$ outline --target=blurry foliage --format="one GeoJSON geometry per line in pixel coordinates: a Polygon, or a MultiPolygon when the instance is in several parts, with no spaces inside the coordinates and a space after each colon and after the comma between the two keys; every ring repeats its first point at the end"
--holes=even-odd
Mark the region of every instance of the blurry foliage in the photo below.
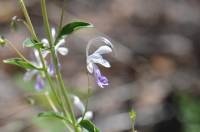
{"type": "MultiPolygon", "coordinates": [[[[37,106],[41,107],[41,109],[50,109],[48,110],[52,109],[50,108],[46,99],[45,96],[42,95],[43,92],[38,93],[38,92],[35,91],[34,86],[34,81],[23,81],[23,76],[22,74],[18,74],[14,76],[14,80],[18,87],[22,89],[25,93],[25,97],[27,100],[29,104],[34,104],[36,103],[37,106]],[[33,103],[34,101],[35,103],[33,103]]],[[[32,121],[35,126],[40,129],[41,129],[42,132],[66,132],[64,124],[61,123],[60,120],[56,120],[55,118],[47,117],[37,117],[36,114],[32,121]]]]}
{"type": "Polygon", "coordinates": [[[55,120],[55,118],[41,118],[35,117],[33,120],[33,122],[36,126],[42,130],[42,132],[63,132],[67,131],[64,129],[66,129],[64,125],[65,124],[60,123],[60,122],[59,120],[55,120]]]}
{"type": "Polygon", "coordinates": [[[193,95],[188,94],[184,93],[182,93],[177,96],[177,100],[180,108],[180,118],[183,124],[184,128],[184,132],[199,132],[200,130],[200,98],[193,95]]]}

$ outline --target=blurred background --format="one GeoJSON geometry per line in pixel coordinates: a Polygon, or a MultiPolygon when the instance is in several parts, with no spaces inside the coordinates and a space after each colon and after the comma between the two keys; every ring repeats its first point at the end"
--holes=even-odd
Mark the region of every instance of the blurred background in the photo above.
{"type": "MultiPolygon", "coordinates": [[[[107,76],[110,82],[110,86],[102,90],[93,83],[93,94],[89,100],[89,109],[95,112],[93,120],[98,127],[104,132],[130,132],[130,121],[128,113],[132,109],[137,112],[136,125],[138,132],[200,132],[200,30],[200,0],[97,0],[64,0],[47,0],[47,5],[50,22],[52,27],[57,27],[59,23],[60,8],[64,5],[64,24],[74,20],[84,20],[93,23],[96,28],[92,29],[85,29],[75,33],[67,39],[67,46],[69,50],[68,56],[62,57],[62,61],[63,65],[62,70],[66,84],[72,91],[80,94],[83,100],[87,91],[87,76],[85,66],[85,48],[88,41],[97,36],[103,36],[109,38],[115,47],[115,54],[106,56],[111,60],[112,69],[106,69],[102,68],[103,73],[107,76]]],[[[50,119],[41,119],[36,117],[37,113],[46,110],[46,100],[40,97],[36,98],[34,106],[27,103],[27,96],[34,92],[33,82],[24,82],[23,79],[24,70],[10,65],[3,64],[1,60],[12,57],[16,57],[16,53],[11,49],[6,47],[0,49],[0,132],[64,132],[65,129],[60,122],[50,119]]],[[[23,17],[17,0],[0,0],[0,34],[8,38],[25,55],[29,58],[31,51],[22,47],[23,40],[30,35],[23,25],[19,23],[17,32],[10,30],[10,21],[13,16],[23,17]]],[[[34,25],[38,34],[41,38],[45,37],[44,32],[39,0],[25,0],[34,25]]]]}

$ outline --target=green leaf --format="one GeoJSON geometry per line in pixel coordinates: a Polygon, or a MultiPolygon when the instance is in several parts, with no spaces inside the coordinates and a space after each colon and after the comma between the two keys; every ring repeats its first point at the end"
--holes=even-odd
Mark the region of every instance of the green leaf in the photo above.
{"type": "Polygon", "coordinates": [[[32,48],[32,47],[37,48],[44,48],[44,47],[42,43],[36,41],[29,38],[27,39],[23,42],[23,46],[25,47],[32,48]]]}
{"type": "Polygon", "coordinates": [[[90,120],[84,119],[86,120],[83,120],[79,123],[81,127],[85,128],[85,129],[89,131],[87,132],[100,132],[99,128],[96,127],[95,124],[93,124],[90,120]]]}
{"type": "Polygon", "coordinates": [[[38,70],[40,69],[36,67],[32,64],[28,62],[21,58],[13,58],[9,59],[3,60],[4,63],[9,64],[15,65],[26,69],[38,69],[38,70]]]}
{"type": "Polygon", "coordinates": [[[63,120],[65,120],[65,118],[62,114],[54,112],[41,112],[43,113],[39,113],[38,116],[39,117],[51,117],[63,120]]]}
{"type": "Polygon", "coordinates": [[[62,28],[57,37],[57,39],[60,39],[61,37],[69,35],[73,33],[73,32],[83,28],[86,28],[95,27],[91,24],[86,22],[76,21],[74,22],[70,22],[72,23],[67,24],[64,26],[62,28]]]}

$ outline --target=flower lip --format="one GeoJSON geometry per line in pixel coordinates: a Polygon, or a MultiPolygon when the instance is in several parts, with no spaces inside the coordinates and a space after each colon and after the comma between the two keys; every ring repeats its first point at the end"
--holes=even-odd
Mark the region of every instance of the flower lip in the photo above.
{"type": "Polygon", "coordinates": [[[37,75],[36,80],[35,88],[38,92],[39,91],[44,88],[45,84],[45,83],[41,76],[39,75],[37,75]]]}
{"type": "Polygon", "coordinates": [[[106,77],[102,75],[97,65],[93,64],[94,66],[93,65],[94,69],[94,74],[96,81],[97,85],[102,88],[104,88],[104,86],[108,86],[109,85],[108,80],[106,77]]]}

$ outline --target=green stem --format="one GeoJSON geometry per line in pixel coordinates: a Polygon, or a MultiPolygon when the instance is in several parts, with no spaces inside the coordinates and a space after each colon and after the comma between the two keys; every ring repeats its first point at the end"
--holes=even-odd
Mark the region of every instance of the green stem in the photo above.
{"type": "MultiPolygon", "coordinates": [[[[56,100],[61,107],[63,111],[64,112],[68,114],[65,115],[67,115],[69,114],[65,111],[64,104],[62,104],[62,102],[58,96],[56,90],[54,89],[53,82],[51,78],[48,73],[46,66],[45,61],[42,55],[41,50],[42,49],[38,49],[39,55],[41,60],[45,75],[47,79],[49,85],[51,89],[51,90],[56,98],[56,100]]],[[[33,39],[37,40],[38,42],[39,40],[36,34],[34,29],[30,18],[24,2],[24,0],[19,0],[20,4],[21,7],[25,17],[27,23],[26,24],[26,25],[31,33],[33,39]]],[[[46,20],[48,19],[46,11],[45,1],[42,1],[42,5],[44,5],[42,9],[44,19],[46,20]]],[[[49,41],[52,45],[52,37],[50,32],[50,28],[45,28],[48,38],[49,41]]],[[[48,21],[45,21],[45,25],[48,25],[45,27],[49,27],[48,21]]]]}
{"type": "MultiPolygon", "coordinates": [[[[54,46],[51,44],[53,44],[53,40],[52,35],[50,29],[48,18],[46,8],[46,1],[45,0],[41,0],[41,2],[42,14],[45,28],[45,32],[46,32],[50,47],[51,50],[54,46]]],[[[61,107],[66,116],[68,117],[68,113],[65,109],[64,107],[64,103],[61,101],[61,107]]],[[[50,84],[51,84],[50,78],[50,77],[46,79],[48,79],[50,84]]],[[[49,76],[47,72],[46,74],[47,78],[49,76]]],[[[60,98],[62,99],[60,100],[64,100],[61,98],[63,98],[61,94],[60,98]]],[[[52,51],[51,54],[53,54],[52,51]]]]}
{"type": "Polygon", "coordinates": [[[89,74],[86,70],[87,74],[87,75],[88,86],[87,93],[88,91],[85,105],[85,110],[83,114],[82,120],[80,121],[84,120],[86,112],[88,111],[88,105],[90,93],[91,91],[90,92],[91,87],[90,78],[89,79],[89,74]]]}
{"type": "Polygon", "coordinates": [[[52,108],[54,112],[58,112],[58,110],[54,104],[51,98],[50,97],[48,92],[45,92],[44,95],[46,96],[47,100],[49,103],[49,104],[52,108]]]}
{"type": "Polygon", "coordinates": [[[10,48],[14,49],[15,52],[23,59],[27,62],[30,63],[29,60],[26,59],[22,54],[10,41],[6,39],[7,44],[11,47],[10,48]]]}
{"type": "Polygon", "coordinates": [[[63,94],[63,96],[67,105],[67,107],[69,111],[75,132],[79,132],[78,128],[76,124],[76,120],[73,110],[72,111],[71,101],[69,97],[69,95],[66,88],[65,87],[61,74],[59,70],[58,64],[58,60],[56,55],[54,47],[53,40],[50,29],[47,13],[46,8],[46,2],[45,0],[41,0],[41,3],[42,13],[45,29],[48,39],[51,51],[51,53],[55,69],[57,78],[57,80],[59,83],[61,90],[62,93],[61,98],[63,94]]]}
{"type": "Polygon", "coordinates": [[[34,29],[30,18],[27,10],[25,5],[24,0],[19,0],[20,5],[24,14],[26,21],[29,27],[28,29],[29,29],[32,35],[32,38],[36,40],[38,40],[37,36],[34,29]]]}
{"type": "Polygon", "coordinates": [[[51,78],[48,73],[46,66],[45,61],[42,55],[41,50],[42,49],[38,49],[40,59],[41,59],[42,64],[44,71],[44,73],[46,77],[50,88],[52,92],[56,99],[56,100],[60,106],[60,101],[57,93],[55,89],[54,88],[53,82],[51,78]]]}
{"type": "MultiPolygon", "coordinates": [[[[71,119],[74,126],[75,132],[79,132],[79,131],[76,125],[76,119],[74,113],[72,109],[71,101],[69,97],[69,95],[67,89],[66,89],[63,81],[62,76],[59,70],[58,64],[58,60],[55,54],[52,54],[53,62],[55,67],[57,78],[61,89],[61,93],[62,92],[66,102],[67,106],[68,109],[71,116],[71,119]]],[[[50,49],[52,50],[51,52],[55,53],[54,49],[50,49]]]]}
{"type": "Polygon", "coordinates": [[[43,19],[45,28],[45,31],[47,35],[47,37],[49,41],[50,47],[54,46],[51,44],[53,44],[53,40],[51,32],[49,23],[47,14],[46,5],[46,0],[41,0],[41,4],[42,12],[43,19]]]}

